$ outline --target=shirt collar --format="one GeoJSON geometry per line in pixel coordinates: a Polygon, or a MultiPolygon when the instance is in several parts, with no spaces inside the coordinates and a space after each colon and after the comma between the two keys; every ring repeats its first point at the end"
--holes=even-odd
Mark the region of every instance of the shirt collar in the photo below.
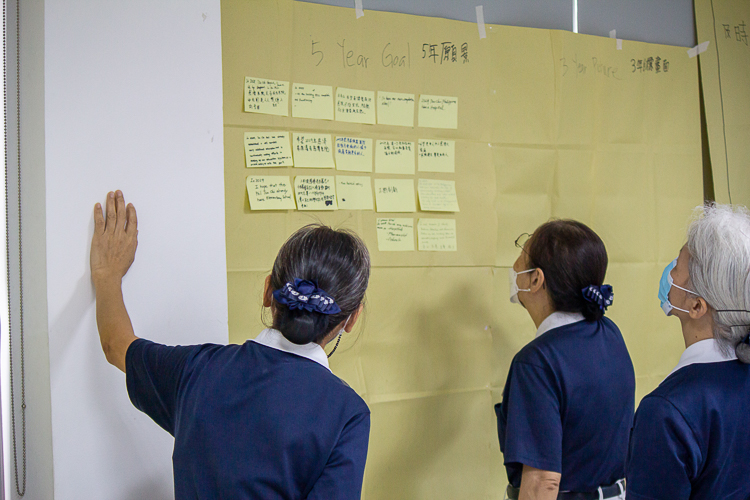
{"type": "Polygon", "coordinates": [[[307,344],[301,345],[295,344],[286,339],[280,331],[271,328],[267,328],[260,333],[253,341],[262,345],[309,359],[323,366],[330,371],[327,355],[320,345],[312,342],[307,344]]]}
{"type": "Polygon", "coordinates": [[[538,337],[550,330],[556,328],[581,321],[585,319],[581,313],[574,313],[555,311],[542,321],[542,322],[539,326],[536,333],[536,337],[538,337]]]}
{"type": "Polygon", "coordinates": [[[737,356],[733,351],[727,355],[721,351],[718,344],[715,339],[706,339],[697,342],[687,347],[681,356],[677,365],[669,375],[673,374],[680,369],[691,364],[720,362],[725,361],[736,360],[737,356]]]}

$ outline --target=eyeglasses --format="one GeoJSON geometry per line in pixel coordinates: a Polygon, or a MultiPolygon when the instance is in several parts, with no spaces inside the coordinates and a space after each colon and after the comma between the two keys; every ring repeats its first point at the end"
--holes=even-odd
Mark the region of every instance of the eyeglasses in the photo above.
{"type": "Polygon", "coordinates": [[[528,233],[522,233],[515,241],[515,246],[520,249],[525,251],[524,247],[527,242],[528,242],[532,235],[528,233]]]}
{"type": "Polygon", "coordinates": [[[529,263],[532,263],[531,255],[526,251],[525,246],[532,236],[532,234],[526,233],[522,233],[515,241],[515,246],[520,249],[527,254],[529,263]]]}

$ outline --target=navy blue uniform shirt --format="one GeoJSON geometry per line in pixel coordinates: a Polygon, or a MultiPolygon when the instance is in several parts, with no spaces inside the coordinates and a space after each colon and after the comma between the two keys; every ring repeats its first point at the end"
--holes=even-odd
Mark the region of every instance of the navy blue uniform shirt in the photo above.
{"type": "Polygon", "coordinates": [[[700,499],[745,500],[750,498],[750,365],[733,360],[720,362],[692,364],[681,368],[666,378],[662,384],[642,400],[636,413],[629,454],[627,476],[627,500],[650,499],[676,500],[685,499],[700,499]]]}
{"type": "Polygon", "coordinates": [[[523,464],[539,469],[561,473],[560,491],[590,492],[624,477],[629,435],[633,420],[635,381],[633,366],[620,331],[610,319],[604,318],[594,322],[580,321],[551,329],[533,340],[517,353],[512,362],[504,390],[502,403],[495,406],[500,444],[510,484],[520,488],[523,464]]]}
{"type": "Polygon", "coordinates": [[[199,499],[359,499],[368,445],[370,418],[368,406],[349,386],[315,361],[250,341],[240,345],[206,345],[169,347],[138,338],[130,345],[126,357],[127,388],[132,403],[175,437],[173,460],[176,500],[199,499]]]}

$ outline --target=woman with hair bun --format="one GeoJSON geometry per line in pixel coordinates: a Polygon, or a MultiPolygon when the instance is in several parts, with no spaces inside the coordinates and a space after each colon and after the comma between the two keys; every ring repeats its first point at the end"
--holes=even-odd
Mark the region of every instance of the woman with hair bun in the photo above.
{"type": "Polygon", "coordinates": [[[175,437],[173,457],[175,499],[360,499],[369,436],[370,412],[362,398],[330,371],[324,347],[343,332],[350,332],[361,314],[371,266],[366,246],[355,234],[318,225],[301,228],[282,246],[266,284],[263,302],[272,311],[273,327],[241,345],[166,346],[135,337],[124,303],[120,283],[133,261],[137,242],[136,210],[118,192],[108,194],[105,218],[100,204],[95,207],[95,229],[91,247],[91,272],[96,291],[96,314],[101,343],[108,361],[126,373],[127,389],[132,403],[175,437]]]}
{"type": "Polygon", "coordinates": [[[625,498],[624,476],[629,433],[633,421],[635,380],[633,366],[621,333],[615,324],[604,316],[605,309],[613,302],[612,287],[604,283],[608,260],[604,243],[588,226],[574,220],[553,220],[538,227],[532,235],[522,235],[515,243],[522,251],[510,271],[511,302],[524,306],[537,328],[536,338],[517,353],[512,362],[503,392],[503,401],[495,406],[500,443],[509,482],[506,496],[510,499],[545,499],[594,500],[625,498]]]}
{"type": "Polygon", "coordinates": [[[750,499],[748,467],[750,460],[750,324],[750,213],[744,206],[708,205],[696,208],[696,216],[688,230],[688,237],[677,258],[665,268],[659,287],[659,297],[664,313],[679,318],[686,348],[675,368],[659,386],[642,400],[636,413],[630,445],[627,473],[628,499],[680,500],[685,499],[750,499]]]}

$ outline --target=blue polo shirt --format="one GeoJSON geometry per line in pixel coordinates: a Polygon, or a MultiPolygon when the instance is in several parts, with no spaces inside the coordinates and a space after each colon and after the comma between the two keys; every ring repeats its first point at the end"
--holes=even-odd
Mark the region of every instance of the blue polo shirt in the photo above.
{"type": "Polygon", "coordinates": [[[610,319],[603,318],[594,322],[581,321],[550,329],[525,346],[513,359],[504,389],[502,403],[495,406],[500,444],[510,484],[520,488],[523,465],[539,469],[561,473],[560,491],[591,492],[602,486],[609,485],[624,477],[630,429],[633,421],[635,382],[633,365],[620,331],[610,319]]]}
{"type": "Polygon", "coordinates": [[[732,360],[718,362],[693,364],[681,368],[672,374],[656,389],[642,400],[636,414],[631,440],[627,472],[627,500],[650,499],[676,500],[683,499],[699,499],[745,500],[750,498],[750,365],[732,360]]]}
{"type": "Polygon", "coordinates": [[[240,345],[165,346],[139,338],[130,345],[126,357],[127,388],[132,403],[175,437],[173,457],[175,496],[176,500],[199,499],[360,499],[368,443],[370,418],[368,406],[348,385],[316,361],[250,341],[240,345]]]}

